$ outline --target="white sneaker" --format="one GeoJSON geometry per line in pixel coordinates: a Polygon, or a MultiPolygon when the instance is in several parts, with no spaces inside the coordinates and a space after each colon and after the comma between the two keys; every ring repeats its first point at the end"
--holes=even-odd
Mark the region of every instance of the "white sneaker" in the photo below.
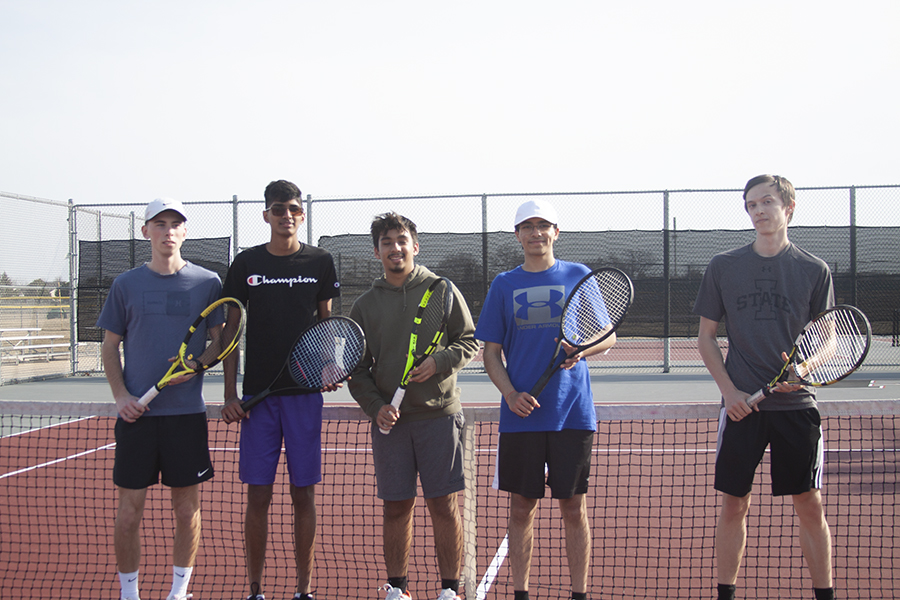
{"type": "Polygon", "coordinates": [[[411,600],[411,595],[408,593],[404,593],[400,588],[396,588],[388,584],[384,584],[379,590],[388,592],[384,600],[411,600]]]}
{"type": "Polygon", "coordinates": [[[451,588],[447,588],[442,590],[437,600],[461,600],[457,593],[450,589],[451,588]]]}
{"type": "Polygon", "coordinates": [[[192,599],[192,594],[187,594],[179,596],[176,596],[171,593],[168,595],[166,600],[187,600],[192,599]]]}

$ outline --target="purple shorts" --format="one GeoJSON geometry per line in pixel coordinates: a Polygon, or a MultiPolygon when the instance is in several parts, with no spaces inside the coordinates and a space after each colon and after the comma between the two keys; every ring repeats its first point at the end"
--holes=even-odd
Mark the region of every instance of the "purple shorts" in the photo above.
{"type": "Polygon", "coordinates": [[[321,439],[323,396],[319,392],[307,394],[270,396],[249,411],[248,417],[241,422],[241,432],[239,470],[241,482],[251,485],[270,485],[275,482],[276,472],[283,448],[286,456],[290,483],[296,487],[305,487],[321,482],[321,439]]]}

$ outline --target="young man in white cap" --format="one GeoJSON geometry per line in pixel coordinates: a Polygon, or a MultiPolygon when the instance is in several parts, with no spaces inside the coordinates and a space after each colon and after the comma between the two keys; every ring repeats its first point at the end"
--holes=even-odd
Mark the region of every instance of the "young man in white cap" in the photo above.
{"type": "Polygon", "coordinates": [[[559,503],[565,527],[566,547],[573,599],[584,600],[586,596],[591,552],[591,538],[585,504],[596,418],[587,365],[581,360],[585,355],[603,352],[615,344],[615,335],[581,354],[564,344],[568,357],[537,399],[528,393],[546,367],[556,343],[562,309],[571,290],[590,270],[582,264],[556,260],[553,247],[560,234],[555,208],[543,201],[529,201],[519,206],[514,220],[515,234],[524,251],[524,263],[511,271],[499,274],[492,283],[478,321],[475,337],[484,342],[484,364],[489,377],[502,394],[496,487],[510,493],[509,554],[516,600],[527,600],[533,541],[533,522],[538,500],[544,496],[546,485],[559,503]]]}
{"type": "MultiPolygon", "coordinates": [[[[161,472],[163,484],[170,487],[175,524],[173,551],[173,586],[167,600],[189,599],[187,589],[199,545],[201,525],[199,484],[214,476],[208,446],[206,410],[202,393],[202,376],[174,378],[146,408],[139,403],[137,398],[153,386],[168,369],[184,335],[197,316],[220,296],[221,282],[216,274],[182,259],[181,247],[186,237],[185,210],[179,201],[159,198],[147,205],[142,233],[151,243],[151,261],[116,277],[96,325],[105,330],[102,346],[103,367],[117,405],[115,464],[112,478],[118,487],[118,503],[114,535],[115,550],[123,599],[139,600],[138,577],[141,546],[140,527],[148,486],[158,483],[161,472]],[[119,354],[124,344],[124,369],[119,354]]],[[[211,322],[210,335],[218,335],[222,326],[211,322]]],[[[199,330],[195,338],[204,339],[207,332],[199,330]]]]}

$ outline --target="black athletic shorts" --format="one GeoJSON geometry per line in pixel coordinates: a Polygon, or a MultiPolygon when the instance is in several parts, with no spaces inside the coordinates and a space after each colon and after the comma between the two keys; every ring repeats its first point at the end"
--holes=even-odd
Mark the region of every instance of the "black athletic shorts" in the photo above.
{"type": "Polygon", "coordinates": [[[143,416],[133,423],[129,423],[120,418],[116,420],[115,429],[116,446],[113,480],[117,486],[129,489],[142,489],[158,483],[162,472],[162,484],[171,487],[188,487],[210,479],[214,475],[208,445],[207,413],[199,413],[189,415],[165,416],[143,416]]]}
{"type": "Polygon", "coordinates": [[[748,416],[736,422],[727,417],[723,408],[720,415],[714,486],[716,490],[741,498],[751,492],[755,472],[763,457],[767,446],[770,447],[772,490],[773,496],[794,495],[821,488],[823,461],[823,441],[820,416],[816,407],[798,410],[784,411],[754,411],[748,416]]]}
{"type": "Polygon", "coordinates": [[[497,461],[497,488],[532,499],[544,498],[546,485],[550,487],[552,498],[565,499],[587,492],[589,480],[594,431],[586,430],[564,430],[548,432],[517,432],[500,434],[497,461]]]}

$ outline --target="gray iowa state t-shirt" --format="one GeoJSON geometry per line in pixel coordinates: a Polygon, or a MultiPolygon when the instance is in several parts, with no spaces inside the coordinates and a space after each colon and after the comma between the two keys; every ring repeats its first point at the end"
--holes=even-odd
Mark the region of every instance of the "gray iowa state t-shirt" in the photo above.
{"type": "MultiPolygon", "coordinates": [[[[832,277],[828,266],[820,259],[791,244],[775,257],[764,257],[753,252],[752,244],[716,255],[707,267],[693,311],[697,315],[719,322],[724,319],[728,341],[726,369],[737,388],[748,393],[754,393],[774,378],[783,364],[781,353],[791,350],[796,337],[811,318],[834,304],[832,277]]],[[[793,410],[815,406],[815,393],[811,388],[789,394],[773,394],[759,403],[760,410],[793,410]]]]}

